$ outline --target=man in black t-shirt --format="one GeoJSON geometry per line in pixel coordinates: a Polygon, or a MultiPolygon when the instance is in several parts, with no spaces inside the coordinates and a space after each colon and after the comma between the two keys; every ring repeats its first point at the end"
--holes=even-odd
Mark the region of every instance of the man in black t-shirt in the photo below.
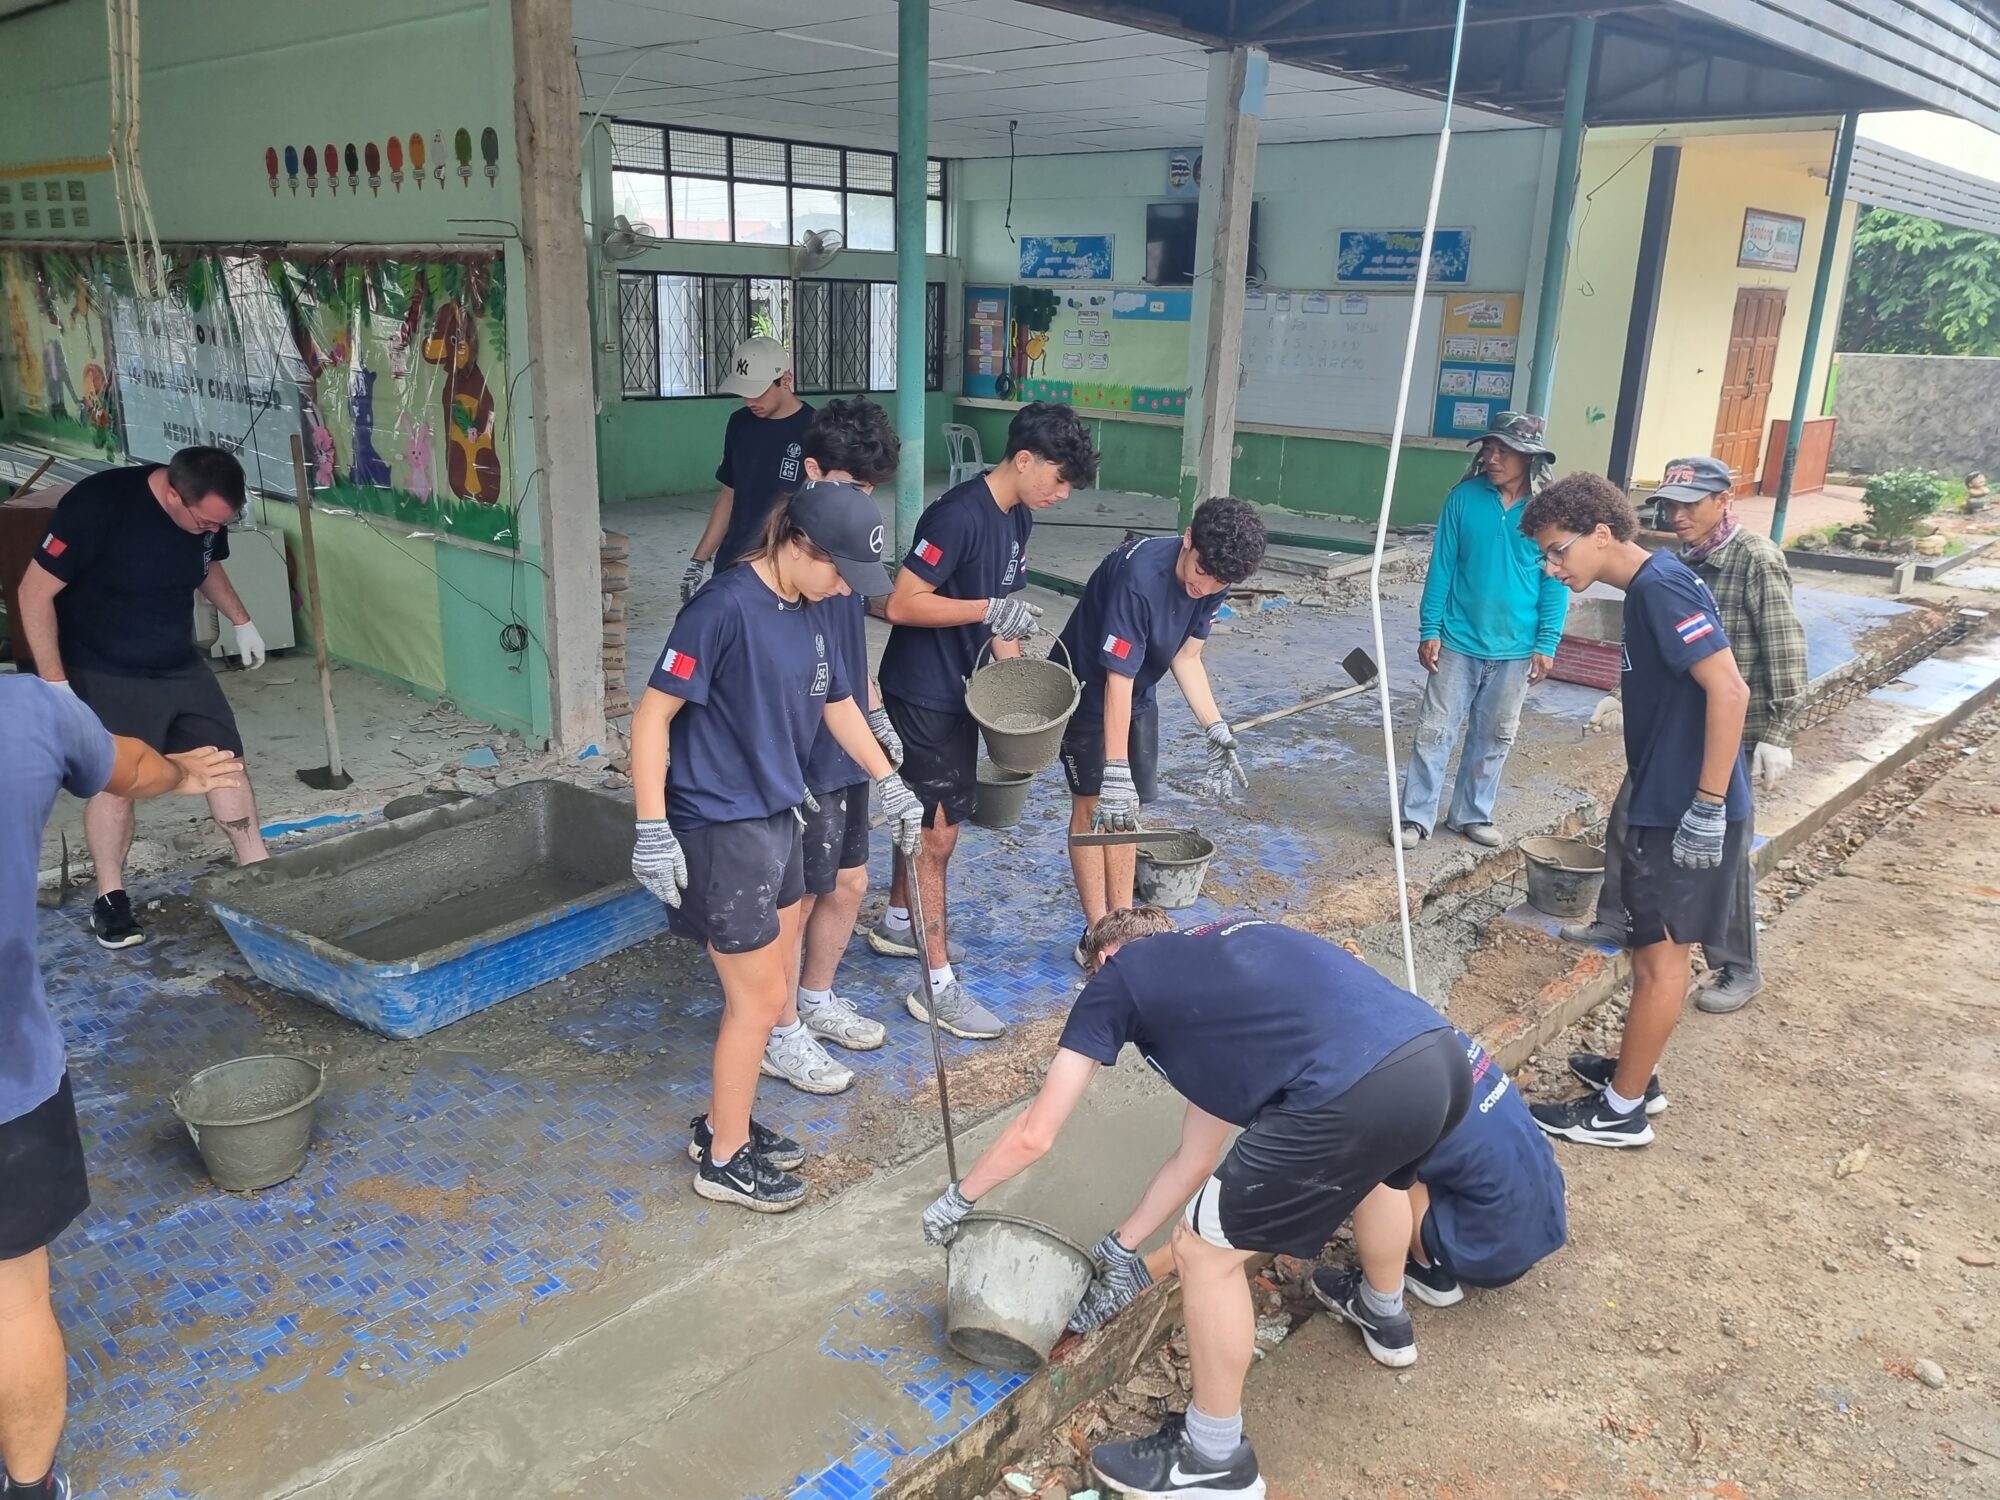
{"type": "Polygon", "coordinates": [[[708,563],[713,560],[717,573],[732,566],[761,539],[766,520],[779,497],[796,489],[803,481],[803,438],[815,408],[794,395],[790,356],[782,343],[761,335],[740,342],[732,353],[730,367],[720,387],[723,393],[740,397],[745,405],[729,417],[716,478],[721,488],[713,504],[711,515],[684,573],[680,598],[684,605],[701,586],[708,563]]]}
{"type": "MultiPolygon", "coordinates": [[[[266,659],[261,636],[220,564],[228,555],[227,526],[240,517],[246,500],[243,469],[234,456],[215,447],[181,449],[166,466],[150,464],[103,471],[77,484],[65,496],[19,587],[22,625],[40,677],[85,701],[110,732],[138,740],[165,755],[211,745],[242,756],[242,741],[226,697],[194,644],[192,597],[198,591],[233,623],[243,665],[254,670],[266,659]]],[[[98,890],[90,921],[101,946],[123,949],[145,940],[124,887],[123,865],[133,838],[132,799],[102,792],[87,804],[84,823],[98,890]]],[[[211,812],[229,839],[239,864],[267,858],[248,780],[207,794],[211,812]]]]}

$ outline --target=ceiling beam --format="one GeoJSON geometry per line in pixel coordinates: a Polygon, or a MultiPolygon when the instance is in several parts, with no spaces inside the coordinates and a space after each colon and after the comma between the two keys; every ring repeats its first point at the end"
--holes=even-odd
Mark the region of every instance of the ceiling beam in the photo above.
{"type": "MultiPolygon", "coordinates": [[[[1456,19],[1448,16],[1433,20],[1404,22],[1370,19],[1337,27],[1324,26],[1283,34],[1262,33],[1259,42],[1274,50],[1322,42],[1453,30],[1456,19]]],[[[1573,18],[1582,13],[1603,14],[1656,8],[1656,0],[1606,0],[1592,5],[1546,3],[1514,11],[1496,12],[1484,11],[1466,16],[1466,29],[1573,18]]]]}

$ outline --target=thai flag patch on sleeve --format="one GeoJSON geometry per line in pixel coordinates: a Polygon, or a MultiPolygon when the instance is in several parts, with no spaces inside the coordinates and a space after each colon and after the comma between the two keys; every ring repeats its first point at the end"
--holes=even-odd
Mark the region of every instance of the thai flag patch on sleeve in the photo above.
{"type": "Polygon", "coordinates": [[[1103,644],[1102,650],[1121,660],[1127,659],[1132,649],[1132,643],[1114,634],[1107,634],[1103,644]]]}
{"type": "Polygon", "coordinates": [[[668,648],[661,659],[661,669],[669,675],[679,679],[691,679],[697,667],[697,659],[673,648],[668,648]]]}
{"type": "Polygon", "coordinates": [[[919,538],[912,549],[915,556],[929,566],[936,566],[941,562],[943,555],[941,548],[925,539],[919,538]]]}
{"type": "Polygon", "coordinates": [[[61,538],[52,533],[46,536],[42,545],[42,549],[50,558],[58,558],[67,550],[67,543],[61,538]]]}
{"type": "Polygon", "coordinates": [[[1675,628],[1684,644],[1691,644],[1716,630],[1715,624],[1707,612],[1698,612],[1676,623],[1675,628]]]}

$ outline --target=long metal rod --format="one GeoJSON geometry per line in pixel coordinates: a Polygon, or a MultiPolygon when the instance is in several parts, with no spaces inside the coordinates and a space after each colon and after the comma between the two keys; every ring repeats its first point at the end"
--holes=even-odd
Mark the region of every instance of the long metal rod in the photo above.
{"type": "Polygon", "coordinates": [[[959,1180],[955,1150],[955,1139],[948,1093],[947,1071],[940,1026],[937,1018],[935,989],[932,983],[928,943],[928,930],[922,905],[919,874],[915,857],[905,861],[913,929],[932,1043],[949,1183],[956,1184],[959,1180]]]}
{"type": "Polygon", "coordinates": [[[1841,125],[1829,187],[1827,215],[1823,231],[1800,368],[1775,497],[1771,538],[1782,546],[1788,507],[1813,385],[1813,376],[1832,275],[1858,125],[1858,113],[1848,112],[1841,125]]]}
{"type": "Polygon", "coordinates": [[[1551,399],[1560,317],[1574,217],[1579,158],[1584,130],[1584,116],[1594,44],[1595,16],[1585,14],[1572,20],[1562,124],[1536,321],[1526,410],[1546,417],[1551,399]]]}
{"type": "Polygon", "coordinates": [[[896,189],[897,297],[897,433],[900,445],[895,511],[896,555],[901,557],[913,543],[924,504],[927,335],[926,220],[929,112],[928,107],[930,0],[899,0],[898,45],[898,155],[896,189]]]}
{"type": "Polygon", "coordinates": [[[1420,333],[1422,300],[1425,293],[1451,133],[1451,119],[1465,18],[1465,0],[1458,0],[1443,115],[1414,285],[1410,321],[1378,519],[1370,577],[1371,611],[1378,666],[1379,699],[1390,812],[1389,830],[1397,881],[1398,909],[1407,985],[1411,993],[1418,993],[1404,854],[1401,843],[1400,790],[1381,595],[1381,575],[1420,333]]]}

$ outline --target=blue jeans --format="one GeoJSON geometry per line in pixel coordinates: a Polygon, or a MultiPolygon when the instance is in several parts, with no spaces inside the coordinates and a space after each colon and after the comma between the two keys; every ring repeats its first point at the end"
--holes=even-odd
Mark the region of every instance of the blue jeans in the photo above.
{"type": "Polygon", "coordinates": [[[1483,660],[1442,647],[1437,670],[1428,677],[1405,779],[1402,821],[1416,824],[1428,836],[1435,824],[1447,766],[1462,727],[1466,733],[1447,824],[1458,828],[1490,822],[1506,758],[1516,737],[1528,682],[1529,660],[1483,660]]]}

